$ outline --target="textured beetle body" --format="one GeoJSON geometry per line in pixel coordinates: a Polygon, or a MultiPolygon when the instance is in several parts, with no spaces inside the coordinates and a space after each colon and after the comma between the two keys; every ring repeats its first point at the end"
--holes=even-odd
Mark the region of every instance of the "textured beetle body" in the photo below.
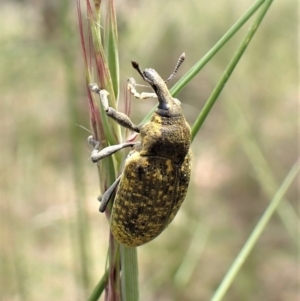
{"type": "MultiPolygon", "coordinates": [[[[98,151],[99,143],[90,138],[90,142],[94,147],[91,158],[95,162],[125,147],[134,146],[132,150],[127,157],[122,175],[104,194],[101,202],[100,211],[103,212],[114,190],[118,186],[111,214],[111,231],[118,242],[130,247],[135,247],[149,242],[160,234],[174,218],[186,196],[190,178],[191,168],[191,153],[190,149],[191,139],[191,131],[180,107],[180,101],[172,97],[165,83],[154,69],[145,69],[142,73],[137,63],[133,62],[133,66],[143,78],[151,86],[155,93],[137,93],[134,87],[130,84],[129,89],[134,96],[140,98],[154,97],[158,99],[158,106],[149,122],[139,126],[134,125],[127,116],[109,107],[106,97],[108,93],[91,84],[92,90],[100,94],[101,101],[107,115],[115,120],[121,125],[141,134],[141,142],[135,143],[125,143],[98,151]]],[[[175,75],[184,58],[183,53],[170,78],[175,75]]]]}
{"type": "Polygon", "coordinates": [[[151,120],[140,128],[142,140],[140,149],[134,150],[128,155],[116,195],[111,218],[111,227],[114,237],[120,242],[128,246],[138,246],[148,242],[160,234],[174,218],[178,211],[185,197],[189,183],[191,167],[190,164],[191,160],[190,145],[190,128],[182,115],[171,118],[169,117],[162,117],[155,113],[151,120]]]}

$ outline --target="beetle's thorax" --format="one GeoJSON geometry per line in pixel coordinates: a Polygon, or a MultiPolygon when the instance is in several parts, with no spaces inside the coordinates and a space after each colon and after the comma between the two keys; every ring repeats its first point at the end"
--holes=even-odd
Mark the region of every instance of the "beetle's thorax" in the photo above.
{"type": "Polygon", "coordinates": [[[140,154],[147,156],[154,156],[166,158],[171,159],[173,162],[178,163],[182,161],[187,154],[189,150],[191,142],[191,137],[190,128],[182,114],[178,116],[174,117],[166,117],[159,115],[156,111],[153,115],[150,121],[140,127],[141,141],[141,147],[140,154]]]}

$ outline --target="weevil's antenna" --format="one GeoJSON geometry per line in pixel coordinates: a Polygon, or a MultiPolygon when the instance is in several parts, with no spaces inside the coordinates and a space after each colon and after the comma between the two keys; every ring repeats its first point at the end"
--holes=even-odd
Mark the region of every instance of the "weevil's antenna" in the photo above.
{"type": "Polygon", "coordinates": [[[145,78],[141,70],[140,69],[139,64],[137,62],[133,61],[131,62],[134,69],[136,69],[143,79],[145,80],[145,78]]]}
{"type": "Polygon", "coordinates": [[[182,53],[179,58],[177,63],[172,74],[170,75],[168,79],[165,80],[165,83],[169,81],[175,77],[178,70],[181,65],[185,59],[185,53],[182,53]]]}

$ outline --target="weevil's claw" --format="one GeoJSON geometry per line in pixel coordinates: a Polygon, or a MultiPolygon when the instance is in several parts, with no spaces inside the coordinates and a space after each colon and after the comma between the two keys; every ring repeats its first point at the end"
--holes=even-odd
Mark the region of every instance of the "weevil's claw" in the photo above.
{"type": "Polygon", "coordinates": [[[91,90],[92,91],[98,94],[100,94],[101,89],[100,89],[96,83],[91,83],[88,85],[91,90]]]}
{"type": "Polygon", "coordinates": [[[88,143],[92,146],[93,146],[94,149],[98,149],[100,145],[100,142],[95,140],[91,134],[87,139],[88,143]]]}
{"type": "Polygon", "coordinates": [[[130,77],[127,79],[128,85],[132,85],[134,88],[136,86],[136,82],[134,78],[132,77],[130,77]]]}

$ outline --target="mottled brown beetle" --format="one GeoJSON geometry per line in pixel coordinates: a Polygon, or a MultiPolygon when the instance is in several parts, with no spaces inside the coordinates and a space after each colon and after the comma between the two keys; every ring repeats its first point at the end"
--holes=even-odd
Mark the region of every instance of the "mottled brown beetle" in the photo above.
{"type": "Polygon", "coordinates": [[[100,212],[104,211],[113,192],[117,189],[111,215],[111,231],[118,242],[130,247],[135,247],[149,242],[160,234],[174,218],[185,198],[189,183],[191,168],[191,153],[190,149],[191,139],[190,127],[186,121],[180,106],[180,101],[172,97],[165,82],[174,77],[186,55],[182,54],[171,76],[165,81],[152,69],[146,69],[142,72],[136,62],[131,62],[133,66],[147,83],[151,86],[155,93],[137,93],[134,79],[129,79],[128,88],[134,96],[141,99],[153,97],[158,99],[158,106],[151,118],[147,123],[138,126],[133,124],[128,116],[115,110],[108,106],[107,91],[99,89],[96,84],[90,84],[92,91],[98,93],[106,114],[121,125],[140,134],[141,142],[131,142],[107,147],[99,151],[100,142],[95,141],[90,135],[88,142],[95,147],[91,155],[91,161],[96,162],[125,147],[133,147],[126,160],[123,172],[120,176],[104,194],[101,200],[100,212]]]}

